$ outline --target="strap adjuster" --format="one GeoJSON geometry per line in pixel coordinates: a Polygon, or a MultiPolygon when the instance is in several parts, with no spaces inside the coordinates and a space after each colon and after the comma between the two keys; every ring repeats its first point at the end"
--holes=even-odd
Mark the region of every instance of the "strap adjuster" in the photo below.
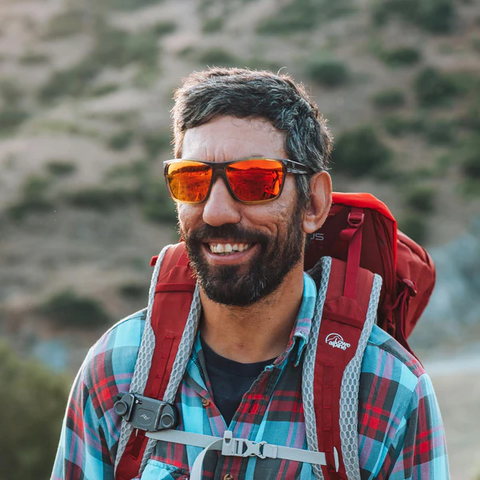
{"type": "Polygon", "coordinates": [[[363,212],[359,212],[353,211],[349,213],[347,220],[348,225],[353,228],[357,228],[361,226],[363,224],[365,215],[363,212]]]}
{"type": "Polygon", "coordinates": [[[270,458],[277,458],[277,448],[275,445],[271,445],[264,441],[260,442],[254,442],[247,439],[239,438],[233,438],[233,433],[227,430],[224,435],[222,445],[222,455],[228,456],[247,457],[256,456],[261,459],[270,458]]]}

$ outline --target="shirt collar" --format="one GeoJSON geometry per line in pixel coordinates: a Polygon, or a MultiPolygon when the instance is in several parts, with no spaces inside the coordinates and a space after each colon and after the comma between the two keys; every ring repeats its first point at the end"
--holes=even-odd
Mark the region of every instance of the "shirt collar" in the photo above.
{"type": "Polygon", "coordinates": [[[291,336],[291,340],[286,350],[291,350],[297,343],[296,355],[294,359],[294,367],[299,365],[302,355],[309,340],[311,330],[312,320],[314,314],[317,292],[315,283],[311,277],[306,273],[304,272],[303,280],[304,282],[304,287],[302,301],[297,317],[296,323],[291,336]]]}
{"type": "MultiPolygon", "coordinates": [[[[315,308],[317,293],[315,282],[308,274],[304,272],[303,277],[304,286],[301,306],[297,315],[295,326],[292,331],[287,347],[284,353],[277,358],[275,364],[282,363],[285,359],[293,350],[297,344],[295,356],[292,360],[295,367],[299,365],[305,348],[308,343],[311,330],[311,326],[315,308]]],[[[193,350],[194,357],[197,358],[201,347],[199,331],[195,342],[193,350]]]]}

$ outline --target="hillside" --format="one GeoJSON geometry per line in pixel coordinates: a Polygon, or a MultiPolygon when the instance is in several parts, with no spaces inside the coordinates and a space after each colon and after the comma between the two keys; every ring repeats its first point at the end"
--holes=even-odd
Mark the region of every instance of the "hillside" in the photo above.
{"type": "Polygon", "coordinates": [[[336,190],[371,191],[389,205],[403,230],[428,246],[439,247],[466,232],[480,205],[480,114],[480,3],[467,1],[429,0],[420,9],[415,2],[343,0],[332,6],[327,1],[238,1],[226,4],[212,0],[193,1],[111,0],[98,4],[52,0],[8,1],[0,4],[0,300],[4,318],[4,330],[23,335],[26,330],[34,337],[50,329],[63,331],[63,320],[48,323],[45,313],[61,295],[97,311],[99,328],[143,305],[150,272],[148,259],[176,237],[174,211],[161,177],[161,160],[171,157],[169,112],[173,90],[183,75],[208,65],[236,65],[287,71],[308,85],[337,138],[331,170],[336,190]]]}

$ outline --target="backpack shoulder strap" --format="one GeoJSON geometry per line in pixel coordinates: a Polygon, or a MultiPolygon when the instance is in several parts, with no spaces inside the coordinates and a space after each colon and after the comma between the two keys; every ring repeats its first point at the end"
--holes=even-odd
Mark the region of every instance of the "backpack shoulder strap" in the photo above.
{"type": "Polygon", "coordinates": [[[358,393],[362,358],[376,316],[381,287],[381,277],[361,267],[355,272],[356,278],[352,279],[347,263],[325,256],[321,261],[322,276],[320,282],[316,313],[312,327],[312,344],[307,347],[304,369],[304,403],[308,445],[311,450],[325,452],[327,464],[322,473],[314,465],[314,472],[317,478],[335,480],[350,480],[359,478],[357,421],[358,415],[358,393]],[[345,285],[355,283],[354,297],[345,292],[345,285]],[[310,402],[306,400],[311,394],[313,398],[310,402]]]}
{"type": "MultiPolygon", "coordinates": [[[[152,277],[146,323],[130,389],[130,393],[142,394],[148,397],[161,399],[168,402],[173,402],[184,370],[184,365],[176,369],[180,372],[173,372],[176,363],[183,360],[177,357],[181,343],[187,343],[185,350],[189,355],[200,310],[193,312],[193,322],[191,308],[196,282],[188,265],[188,261],[183,242],[164,249],[157,259],[152,259],[155,269],[152,277]],[[186,339],[187,324],[190,320],[189,337],[186,339]]],[[[131,426],[122,420],[122,431],[117,456],[115,480],[126,480],[136,477],[143,467],[143,458],[149,456],[148,452],[153,449],[155,442],[146,438],[144,431],[133,432],[131,426]]]]}

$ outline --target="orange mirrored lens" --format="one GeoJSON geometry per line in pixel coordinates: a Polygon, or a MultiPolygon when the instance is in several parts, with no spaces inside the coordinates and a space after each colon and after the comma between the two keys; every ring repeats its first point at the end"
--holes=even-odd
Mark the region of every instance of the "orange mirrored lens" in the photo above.
{"type": "Polygon", "coordinates": [[[234,194],[240,201],[249,202],[258,202],[270,200],[277,197],[280,193],[284,175],[283,165],[279,161],[263,159],[257,160],[249,160],[232,163],[226,169],[226,174],[231,188],[234,194]]]}
{"type": "Polygon", "coordinates": [[[172,195],[176,200],[195,203],[204,201],[208,193],[212,176],[212,171],[211,167],[202,163],[193,161],[181,161],[183,162],[173,163],[168,166],[167,177],[168,182],[172,195]]]}

